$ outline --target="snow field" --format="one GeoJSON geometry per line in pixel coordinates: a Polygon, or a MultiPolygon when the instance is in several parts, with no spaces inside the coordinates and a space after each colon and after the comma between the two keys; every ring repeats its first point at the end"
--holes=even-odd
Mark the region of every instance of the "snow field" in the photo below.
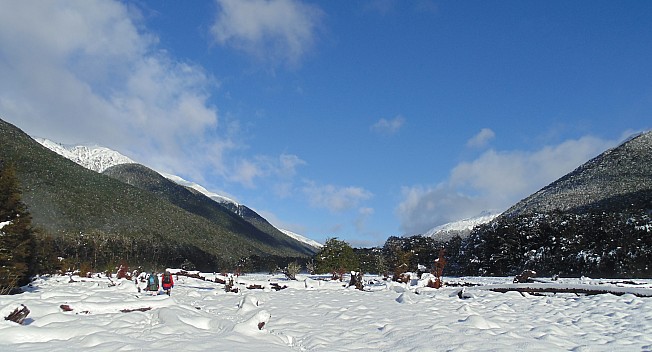
{"type": "MultiPolygon", "coordinates": [[[[288,281],[279,276],[247,275],[236,279],[240,293],[226,293],[220,284],[179,275],[171,295],[151,296],[138,290],[133,281],[112,279],[118,285],[112,286],[107,278],[86,278],[59,276],[37,279],[27,293],[11,296],[0,296],[0,313],[4,317],[23,303],[31,312],[23,326],[6,320],[0,320],[0,351],[65,351],[87,349],[95,351],[135,351],[147,349],[173,348],[185,351],[229,351],[254,350],[277,351],[451,351],[477,350],[488,351],[522,350],[533,351],[604,351],[652,350],[652,337],[646,333],[652,328],[652,298],[638,297],[629,293],[619,296],[610,294],[590,295],[560,294],[530,295],[516,292],[498,293],[478,287],[465,287],[464,300],[458,297],[459,287],[447,287],[437,290],[424,287],[424,280],[409,285],[377,280],[364,291],[343,287],[346,283],[319,280],[315,277],[300,276],[300,281],[288,281]],[[289,287],[280,291],[270,289],[270,281],[289,287]],[[247,290],[250,284],[263,285],[265,290],[247,290]],[[60,305],[69,305],[74,311],[64,312],[60,305]]],[[[485,285],[510,283],[510,278],[466,278],[445,281],[472,282],[485,285]]],[[[597,280],[563,279],[558,286],[603,284],[597,280]]],[[[645,283],[634,288],[619,284],[622,288],[638,292],[652,288],[648,281],[636,280],[645,283]]],[[[213,274],[201,274],[212,280],[213,274]]]]}

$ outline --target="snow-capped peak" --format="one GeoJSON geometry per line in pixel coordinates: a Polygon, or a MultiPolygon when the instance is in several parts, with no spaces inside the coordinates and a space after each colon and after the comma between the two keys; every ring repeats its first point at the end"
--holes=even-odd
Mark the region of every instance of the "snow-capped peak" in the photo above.
{"type": "Polygon", "coordinates": [[[42,138],[35,138],[35,140],[47,148],[69,159],[86,168],[100,173],[110,167],[121,164],[130,163],[136,163],[133,160],[115,151],[105,147],[80,145],[74,146],[70,146],[58,143],[42,138]]]}
{"type": "Polygon", "coordinates": [[[468,235],[475,226],[490,222],[495,218],[501,214],[497,212],[491,212],[485,211],[478,216],[444,224],[433,228],[425,233],[424,236],[433,238],[438,240],[445,241],[457,235],[464,237],[468,235]]]}

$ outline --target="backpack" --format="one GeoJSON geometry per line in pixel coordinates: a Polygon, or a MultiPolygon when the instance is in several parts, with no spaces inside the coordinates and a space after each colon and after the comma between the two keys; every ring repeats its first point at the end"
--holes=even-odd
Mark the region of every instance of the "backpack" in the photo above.
{"type": "Polygon", "coordinates": [[[149,282],[148,280],[149,285],[156,285],[156,279],[155,281],[156,277],[154,275],[150,275],[149,278],[149,282]]]}
{"type": "Polygon", "coordinates": [[[169,273],[165,273],[163,276],[162,283],[163,283],[167,284],[171,282],[171,274],[169,273]]]}

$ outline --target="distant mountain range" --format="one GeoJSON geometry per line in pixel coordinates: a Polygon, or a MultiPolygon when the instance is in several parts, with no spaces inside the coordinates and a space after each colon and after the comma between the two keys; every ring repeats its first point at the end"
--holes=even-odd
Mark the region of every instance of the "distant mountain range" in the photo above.
{"type": "MultiPolygon", "coordinates": [[[[235,203],[215,201],[197,190],[175,183],[146,167],[135,163],[116,152],[103,148],[77,146],[70,149],[47,141],[48,146],[57,149],[56,153],[42,145],[11,124],[0,119],[0,162],[15,166],[22,192],[22,197],[32,216],[33,224],[55,238],[70,238],[78,236],[85,241],[90,237],[97,236],[109,240],[120,239],[121,245],[137,246],[160,241],[171,265],[179,265],[184,259],[194,259],[197,266],[211,262],[234,266],[241,258],[259,258],[308,257],[315,253],[317,248],[281,232],[249,208],[235,203]],[[133,238],[135,242],[129,245],[128,238],[133,238]],[[81,166],[77,162],[86,164],[89,168],[81,166]]],[[[154,252],[155,257],[164,252],[154,252]]]]}
{"type": "MultiPolygon", "coordinates": [[[[102,173],[118,165],[131,164],[137,164],[135,161],[118,152],[105,147],[98,146],[78,145],[66,145],[43,138],[35,138],[35,140],[47,148],[71,160],[84,167],[97,172],[102,173]]],[[[250,222],[263,227],[263,231],[276,232],[280,231],[282,233],[313,248],[320,248],[322,245],[318,242],[287,230],[275,228],[253,210],[229,198],[210,191],[198,184],[186,180],[176,175],[158,172],[160,175],[183,187],[193,190],[202,194],[223,206],[244,219],[250,222]]],[[[114,169],[108,175],[119,175],[120,173],[114,169]]]]}

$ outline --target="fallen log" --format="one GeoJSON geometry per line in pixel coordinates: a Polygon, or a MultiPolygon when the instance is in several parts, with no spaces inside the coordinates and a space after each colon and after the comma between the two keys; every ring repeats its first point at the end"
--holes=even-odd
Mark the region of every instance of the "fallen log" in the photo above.
{"type": "Polygon", "coordinates": [[[581,294],[588,295],[609,294],[618,295],[631,294],[640,297],[652,297],[652,289],[648,288],[637,288],[617,287],[613,286],[609,287],[592,285],[563,285],[539,284],[535,283],[533,284],[522,284],[500,285],[491,285],[476,287],[476,289],[487,290],[503,293],[509,292],[532,293],[551,293],[556,294],[560,293],[581,294]]]}
{"type": "Polygon", "coordinates": [[[276,291],[279,291],[283,289],[285,289],[288,287],[285,285],[281,286],[277,283],[270,283],[271,288],[276,291]]]}
{"type": "Polygon", "coordinates": [[[128,309],[124,309],[120,310],[120,312],[125,313],[137,311],[143,312],[148,311],[152,309],[151,307],[143,307],[145,308],[128,309]]]}

